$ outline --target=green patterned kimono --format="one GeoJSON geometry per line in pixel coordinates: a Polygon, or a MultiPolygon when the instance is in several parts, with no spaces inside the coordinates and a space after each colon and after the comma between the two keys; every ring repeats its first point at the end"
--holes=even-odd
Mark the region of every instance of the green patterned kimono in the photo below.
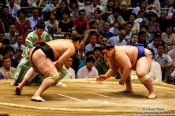
{"type": "MultiPolygon", "coordinates": [[[[30,49],[35,46],[35,45],[37,42],[37,40],[39,37],[34,30],[33,32],[29,33],[26,38],[26,47],[22,54],[23,58],[21,59],[19,64],[18,65],[14,74],[12,78],[12,85],[16,85],[21,82],[21,81],[25,75],[27,71],[28,71],[31,66],[30,65],[28,53],[27,53],[29,49],[30,49]]],[[[43,42],[47,42],[51,40],[52,40],[52,36],[46,32],[43,32],[42,36],[41,34],[41,37],[43,41],[43,42]]],[[[30,83],[40,84],[42,81],[41,75],[37,75],[37,78],[36,78],[29,80],[28,85],[32,84],[30,83]]]]}

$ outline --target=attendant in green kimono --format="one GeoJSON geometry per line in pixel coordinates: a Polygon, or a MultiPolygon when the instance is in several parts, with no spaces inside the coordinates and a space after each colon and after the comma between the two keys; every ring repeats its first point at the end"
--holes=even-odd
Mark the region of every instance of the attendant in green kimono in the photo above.
{"type": "MultiPolygon", "coordinates": [[[[27,35],[26,40],[26,48],[23,52],[22,55],[23,57],[18,65],[14,74],[12,78],[13,79],[12,84],[13,85],[18,85],[18,82],[19,84],[27,72],[30,68],[31,67],[30,65],[28,53],[28,50],[35,46],[38,42],[47,42],[51,40],[52,40],[52,36],[48,33],[44,31],[45,27],[45,24],[43,23],[38,23],[35,27],[35,31],[32,32],[27,35]]],[[[43,81],[42,80],[41,75],[36,75],[39,77],[34,79],[33,79],[29,81],[28,85],[32,83],[39,84],[43,81]]]]}

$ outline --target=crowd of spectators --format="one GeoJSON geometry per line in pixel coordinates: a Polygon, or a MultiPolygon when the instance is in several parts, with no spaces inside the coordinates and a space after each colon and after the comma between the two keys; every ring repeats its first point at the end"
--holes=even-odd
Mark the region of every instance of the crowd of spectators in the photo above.
{"type": "Polygon", "coordinates": [[[66,63],[64,67],[70,74],[66,75],[66,78],[88,78],[96,77],[101,74],[104,74],[109,68],[106,58],[102,55],[102,47],[107,44],[112,45],[131,45],[142,44],[145,48],[149,48],[154,54],[154,62],[157,62],[159,67],[161,68],[160,74],[162,78],[161,80],[167,83],[175,83],[175,0],[1,0],[0,3],[0,72],[0,79],[12,79],[13,72],[14,72],[24,54],[26,47],[28,48],[26,38],[32,37],[36,39],[35,42],[40,40],[37,39],[49,38],[47,41],[54,39],[68,38],[72,36],[82,36],[84,40],[84,45],[76,54],[73,58],[69,59],[68,63],[66,63]],[[44,30],[45,36],[35,35],[31,35],[38,33],[35,26],[39,23],[44,23],[44,30]]]}

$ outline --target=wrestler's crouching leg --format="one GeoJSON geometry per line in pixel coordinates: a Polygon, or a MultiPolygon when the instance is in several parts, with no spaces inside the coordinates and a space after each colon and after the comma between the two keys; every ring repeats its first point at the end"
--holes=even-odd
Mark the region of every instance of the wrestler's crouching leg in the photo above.
{"type": "Polygon", "coordinates": [[[57,68],[53,69],[46,74],[45,77],[46,77],[41,84],[39,88],[35,93],[31,99],[33,101],[42,102],[46,101],[44,99],[40,97],[43,92],[57,81],[59,80],[59,74],[57,70],[55,69],[57,68]]]}
{"type": "Polygon", "coordinates": [[[149,96],[148,97],[149,99],[153,99],[157,97],[155,93],[154,95],[153,84],[151,80],[152,79],[149,79],[148,75],[146,75],[140,78],[139,79],[142,84],[146,87],[149,92],[149,96]]]}
{"type": "Polygon", "coordinates": [[[38,73],[34,71],[35,70],[31,67],[27,72],[24,77],[23,79],[16,88],[15,93],[17,95],[21,95],[22,88],[25,86],[29,79],[33,79],[38,73]]]}
{"type": "Polygon", "coordinates": [[[134,93],[132,88],[131,81],[131,77],[129,76],[126,80],[125,85],[126,83],[126,90],[123,91],[123,93],[134,93]]]}

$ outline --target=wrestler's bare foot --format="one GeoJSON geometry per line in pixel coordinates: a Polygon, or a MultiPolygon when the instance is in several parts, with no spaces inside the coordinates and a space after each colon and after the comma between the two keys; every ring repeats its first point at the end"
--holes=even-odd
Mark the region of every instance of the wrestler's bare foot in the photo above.
{"type": "Polygon", "coordinates": [[[148,96],[148,99],[153,99],[157,98],[156,94],[152,93],[148,96]]]}
{"type": "Polygon", "coordinates": [[[129,89],[125,89],[127,90],[123,90],[122,93],[134,93],[134,91],[129,89]]]}
{"type": "Polygon", "coordinates": [[[45,100],[39,96],[32,96],[31,100],[37,102],[45,102],[45,100]]]}

